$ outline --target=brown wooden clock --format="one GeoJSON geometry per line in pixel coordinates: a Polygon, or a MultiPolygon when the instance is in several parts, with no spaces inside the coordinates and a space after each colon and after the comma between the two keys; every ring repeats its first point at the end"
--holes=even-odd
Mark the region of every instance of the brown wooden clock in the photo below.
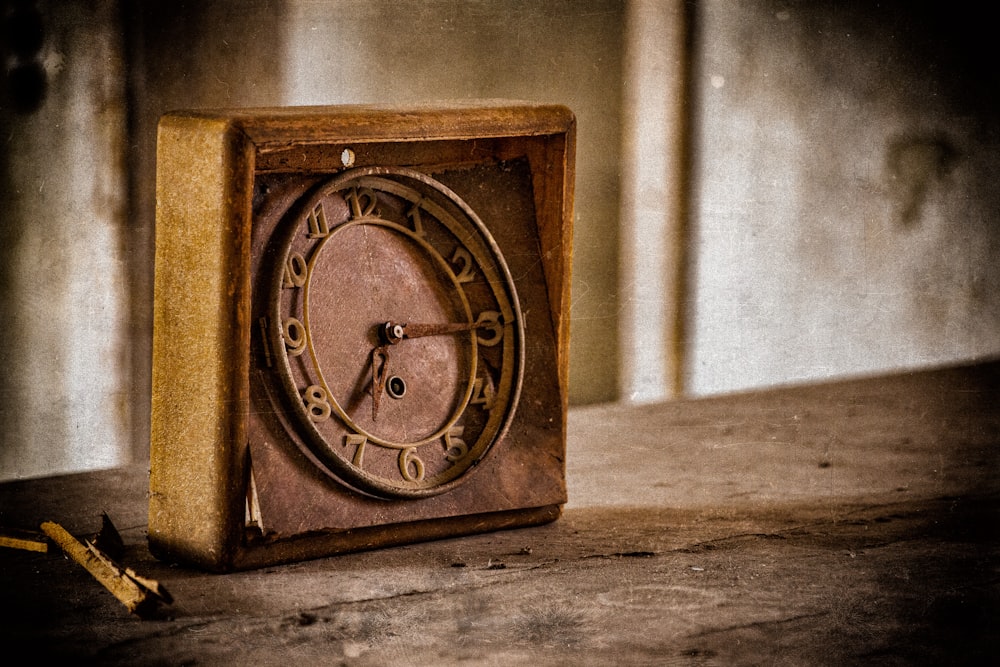
{"type": "Polygon", "coordinates": [[[571,225],[575,120],[567,108],[521,103],[487,102],[422,108],[322,107],[172,113],[160,122],[158,148],[149,542],[156,556],[222,572],[382,546],[543,523],[557,518],[566,499],[564,468],[571,225]]]}

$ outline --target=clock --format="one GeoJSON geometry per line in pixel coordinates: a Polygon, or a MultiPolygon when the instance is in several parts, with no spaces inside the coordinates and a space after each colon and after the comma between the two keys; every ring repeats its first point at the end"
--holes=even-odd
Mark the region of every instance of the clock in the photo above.
{"type": "Polygon", "coordinates": [[[575,121],[566,107],[491,101],[409,108],[356,106],[194,111],[168,114],[161,119],[158,139],[149,544],[156,557],[219,571],[244,569],[359,550],[544,523],[558,518],[566,498],[564,473],[570,252],[575,121]]]}

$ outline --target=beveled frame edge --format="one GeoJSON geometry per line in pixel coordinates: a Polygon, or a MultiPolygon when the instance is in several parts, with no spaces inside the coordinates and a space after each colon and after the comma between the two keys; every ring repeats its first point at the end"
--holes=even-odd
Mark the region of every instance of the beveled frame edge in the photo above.
{"type": "Polygon", "coordinates": [[[273,565],[293,562],[427,541],[446,539],[497,531],[537,526],[554,521],[562,514],[562,504],[408,522],[393,524],[391,531],[386,531],[384,526],[361,527],[341,532],[308,534],[271,542],[252,543],[241,549],[235,561],[216,571],[221,572],[248,570],[273,565]]]}
{"type": "Polygon", "coordinates": [[[554,140],[547,143],[545,161],[539,168],[544,170],[543,181],[547,187],[555,179],[552,187],[539,188],[536,178],[535,187],[535,206],[543,260],[543,268],[546,279],[557,342],[559,379],[562,398],[563,428],[565,433],[569,390],[569,354],[574,215],[576,127],[575,118],[571,117],[562,132],[554,133],[554,140]]]}
{"type": "Polygon", "coordinates": [[[158,129],[150,457],[150,484],[148,539],[152,553],[214,569],[231,562],[242,537],[246,436],[246,414],[249,408],[250,207],[253,179],[253,145],[232,121],[163,116],[158,129]]]}
{"type": "Polygon", "coordinates": [[[284,149],[291,143],[302,145],[348,141],[359,143],[397,141],[460,140],[464,139],[533,136],[563,133],[576,123],[573,113],[566,106],[507,100],[468,100],[452,102],[434,102],[412,105],[360,105],[269,107],[238,109],[210,109],[179,111],[169,115],[192,119],[229,121],[239,125],[261,153],[284,149]]]}

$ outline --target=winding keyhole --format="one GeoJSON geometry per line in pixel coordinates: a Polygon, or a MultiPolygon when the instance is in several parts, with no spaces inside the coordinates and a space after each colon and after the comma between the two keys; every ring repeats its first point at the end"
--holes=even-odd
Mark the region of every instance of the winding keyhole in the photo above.
{"type": "Polygon", "coordinates": [[[386,391],[391,398],[398,399],[402,398],[406,391],[406,385],[404,380],[398,376],[393,376],[389,378],[386,387],[386,391]]]}

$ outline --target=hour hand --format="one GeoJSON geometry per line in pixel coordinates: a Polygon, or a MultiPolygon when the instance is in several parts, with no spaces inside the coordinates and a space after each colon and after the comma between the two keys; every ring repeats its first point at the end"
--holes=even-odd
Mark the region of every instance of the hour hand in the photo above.
{"type": "Polygon", "coordinates": [[[389,357],[387,346],[383,345],[375,348],[372,353],[371,359],[372,373],[372,383],[371,387],[372,399],[372,421],[377,420],[381,399],[384,393],[388,375],[389,357]]]}

